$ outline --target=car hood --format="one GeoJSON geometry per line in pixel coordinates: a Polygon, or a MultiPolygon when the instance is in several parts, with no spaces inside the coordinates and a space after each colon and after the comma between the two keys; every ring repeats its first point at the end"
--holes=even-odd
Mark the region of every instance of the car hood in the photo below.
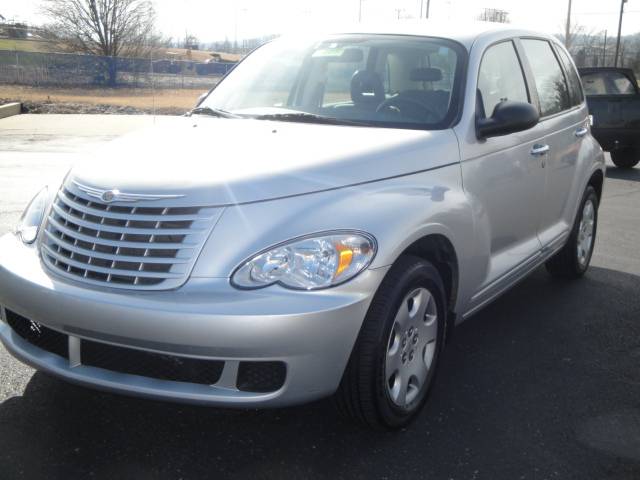
{"type": "Polygon", "coordinates": [[[431,169],[458,161],[457,141],[452,130],[429,131],[294,123],[243,119],[225,119],[196,116],[165,119],[156,126],[127,135],[102,147],[89,158],[81,160],[70,172],[69,180],[93,188],[147,195],[180,195],[185,203],[203,205],[226,205],[260,201],[335,189],[431,169]]]}

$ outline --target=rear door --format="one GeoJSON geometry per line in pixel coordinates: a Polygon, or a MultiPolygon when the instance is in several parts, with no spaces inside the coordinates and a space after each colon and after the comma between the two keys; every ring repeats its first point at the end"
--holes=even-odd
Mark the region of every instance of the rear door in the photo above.
{"type": "Polygon", "coordinates": [[[551,42],[543,39],[524,38],[520,43],[525,54],[535,83],[540,105],[541,124],[547,134],[543,143],[548,147],[548,152],[539,158],[545,174],[544,192],[540,206],[538,233],[543,248],[552,248],[563,243],[573,224],[576,191],[579,181],[577,174],[582,141],[588,133],[587,119],[588,114],[578,76],[572,63],[562,48],[554,48],[551,42]]]}

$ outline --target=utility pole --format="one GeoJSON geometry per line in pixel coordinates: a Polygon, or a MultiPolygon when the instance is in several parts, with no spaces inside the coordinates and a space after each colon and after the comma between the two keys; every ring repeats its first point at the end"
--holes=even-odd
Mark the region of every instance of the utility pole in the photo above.
{"type": "Polygon", "coordinates": [[[603,49],[602,60],[602,66],[605,67],[606,67],[606,56],[607,38],[608,30],[605,30],[604,37],[603,49]]]}
{"type": "Polygon", "coordinates": [[[426,10],[425,12],[424,5],[425,0],[421,0],[420,11],[420,16],[421,20],[423,17],[423,12],[424,14],[424,18],[427,19],[429,18],[430,6],[430,0],[426,0],[426,10]]]}
{"type": "Polygon", "coordinates": [[[624,4],[628,1],[626,0],[621,0],[620,12],[619,19],[618,32],[616,46],[614,61],[614,67],[617,67],[618,63],[618,56],[620,47],[621,35],[621,31],[624,9],[624,4]]]}
{"type": "Polygon", "coordinates": [[[568,0],[568,9],[566,22],[565,37],[565,46],[568,50],[570,46],[571,23],[571,18],[572,0],[568,0]]]}

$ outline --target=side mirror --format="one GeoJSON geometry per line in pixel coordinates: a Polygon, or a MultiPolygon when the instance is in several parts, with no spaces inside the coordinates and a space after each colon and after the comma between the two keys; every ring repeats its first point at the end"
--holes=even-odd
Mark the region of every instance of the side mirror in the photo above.
{"type": "Polygon", "coordinates": [[[491,137],[500,136],[527,130],[537,125],[539,118],[539,114],[536,108],[532,105],[526,102],[504,101],[497,104],[491,117],[489,118],[478,118],[476,121],[476,134],[479,139],[485,139],[491,137]]]}

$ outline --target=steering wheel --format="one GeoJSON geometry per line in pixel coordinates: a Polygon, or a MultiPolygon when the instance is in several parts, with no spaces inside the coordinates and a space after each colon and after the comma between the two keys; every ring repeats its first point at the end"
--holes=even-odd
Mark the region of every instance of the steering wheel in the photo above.
{"type": "Polygon", "coordinates": [[[386,113],[390,112],[397,115],[405,115],[408,117],[418,120],[424,120],[425,115],[437,119],[441,118],[439,114],[419,101],[409,97],[405,97],[398,95],[382,102],[376,109],[376,113],[386,113]]]}

